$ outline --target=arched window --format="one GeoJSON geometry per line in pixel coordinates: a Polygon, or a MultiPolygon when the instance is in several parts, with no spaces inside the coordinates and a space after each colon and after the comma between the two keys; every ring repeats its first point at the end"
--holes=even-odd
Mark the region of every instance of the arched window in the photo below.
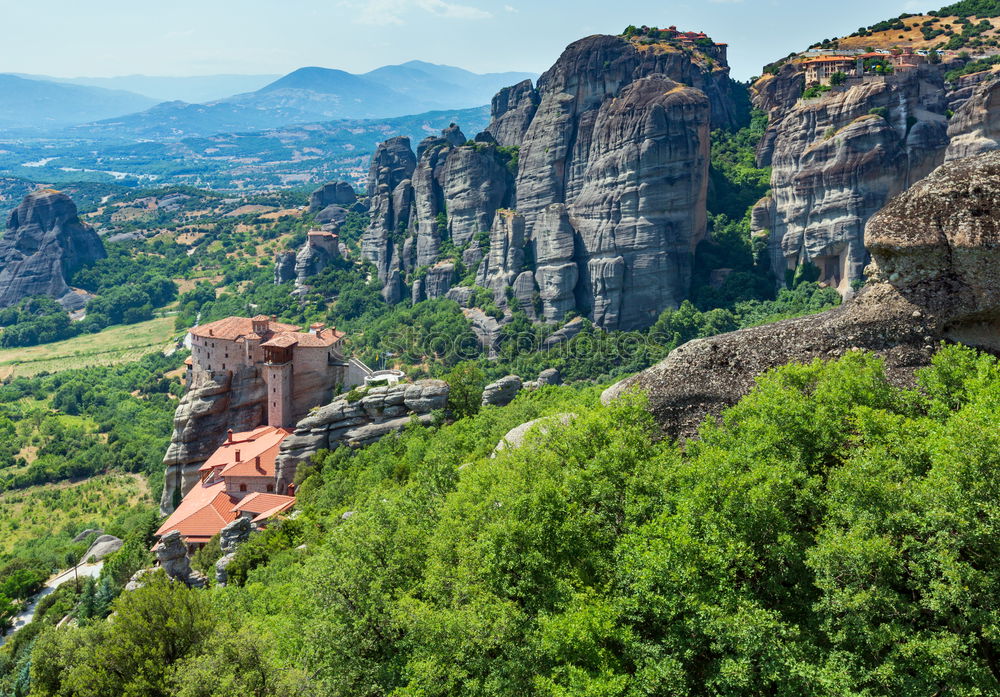
{"type": "Polygon", "coordinates": [[[246,492],[247,490],[247,485],[245,484],[240,484],[239,490],[242,492],[246,492]]]}
{"type": "Polygon", "coordinates": [[[269,493],[273,492],[274,490],[274,485],[272,484],[268,484],[266,487],[266,491],[269,493]]]}

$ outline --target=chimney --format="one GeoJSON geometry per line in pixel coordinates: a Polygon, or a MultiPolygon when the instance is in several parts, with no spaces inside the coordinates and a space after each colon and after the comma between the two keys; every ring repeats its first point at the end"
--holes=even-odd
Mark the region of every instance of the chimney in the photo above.
{"type": "Polygon", "coordinates": [[[233,441],[233,431],[234,430],[230,429],[227,432],[227,443],[232,443],[233,441]]]}
{"type": "Polygon", "coordinates": [[[263,471],[263,468],[261,464],[261,459],[259,455],[255,457],[255,468],[260,471],[263,471]]]}
{"type": "Polygon", "coordinates": [[[241,459],[241,452],[238,448],[236,451],[235,449],[235,461],[240,463],[241,459]]]}

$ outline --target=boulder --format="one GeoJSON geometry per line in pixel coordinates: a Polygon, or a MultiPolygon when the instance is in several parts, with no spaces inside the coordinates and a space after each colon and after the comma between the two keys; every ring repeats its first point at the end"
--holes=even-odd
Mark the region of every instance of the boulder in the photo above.
{"type": "Polygon", "coordinates": [[[348,401],[348,393],[321,407],[297,423],[293,433],[282,441],[276,461],[278,491],[285,491],[294,480],[298,464],[307,460],[322,449],[334,449],[342,445],[354,448],[362,447],[378,440],[388,434],[400,431],[415,421],[425,425],[434,422],[434,412],[447,410],[449,387],[445,381],[428,379],[413,383],[371,388],[352,401],[348,401]]]}
{"type": "Polygon", "coordinates": [[[553,385],[558,385],[562,384],[561,374],[557,368],[549,368],[540,372],[537,381],[540,386],[553,385]]]}
{"type": "Polygon", "coordinates": [[[562,413],[533,420],[520,425],[512,429],[501,439],[492,452],[491,457],[495,457],[505,450],[518,448],[522,446],[530,432],[542,435],[547,434],[553,427],[568,425],[578,416],[574,413],[562,413]]]}
{"type": "Polygon", "coordinates": [[[228,579],[227,569],[235,557],[238,547],[248,540],[253,528],[249,518],[241,516],[224,527],[220,533],[220,547],[223,555],[215,563],[216,582],[218,586],[224,587],[228,579]]]}
{"type": "Polygon", "coordinates": [[[203,587],[206,583],[206,578],[198,572],[191,570],[187,547],[179,531],[172,530],[161,537],[160,541],[155,551],[157,563],[172,580],[182,582],[191,587],[203,587]]]}
{"type": "Polygon", "coordinates": [[[867,271],[868,283],[857,296],[832,311],[693,341],[673,350],[664,361],[607,389],[601,399],[606,403],[633,388],[647,393],[650,409],[668,437],[691,437],[702,420],[734,404],[753,388],[756,376],[785,363],[837,358],[852,350],[872,351],[883,359],[889,380],[898,386],[911,386],[915,370],[927,366],[942,341],[957,341],[996,353],[1000,346],[1000,150],[944,164],[871,217],[865,232],[873,260],[867,271]]]}
{"type": "Polygon", "coordinates": [[[513,401],[522,388],[522,382],[521,378],[515,375],[509,375],[487,385],[484,389],[482,397],[482,405],[505,406],[513,401]]]}
{"type": "Polygon", "coordinates": [[[92,543],[89,549],[82,557],[79,563],[89,563],[92,559],[99,562],[109,555],[119,550],[122,546],[123,542],[120,538],[110,535],[99,535],[92,543]]]}
{"type": "Polygon", "coordinates": [[[85,541],[89,537],[102,534],[104,530],[98,529],[91,529],[89,528],[84,530],[77,535],[73,538],[72,542],[76,543],[85,541]]]}

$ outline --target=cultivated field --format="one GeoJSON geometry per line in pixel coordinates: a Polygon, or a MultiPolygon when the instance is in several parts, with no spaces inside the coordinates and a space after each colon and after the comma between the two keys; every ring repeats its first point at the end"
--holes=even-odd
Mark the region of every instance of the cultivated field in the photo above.
{"type": "Polygon", "coordinates": [[[96,334],[83,335],[63,341],[37,346],[0,349],[0,379],[22,376],[31,376],[44,371],[52,372],[98,365],[109,365],[135,361],[145,355],[172,346],[175,334],[173,317],[163,317],[136,324],[111,327],[96,334]]]}
{"type": "Polygon", "coordinates": [[[79,482],[65,482],[42,485],[0,493],[0,554],[11,552],[21,543],[58,534],[63,528],[102,527],[127,508],[139,503],[153,503],[145,478],[137,474],[113,473],[95,476],[79,482]]]}

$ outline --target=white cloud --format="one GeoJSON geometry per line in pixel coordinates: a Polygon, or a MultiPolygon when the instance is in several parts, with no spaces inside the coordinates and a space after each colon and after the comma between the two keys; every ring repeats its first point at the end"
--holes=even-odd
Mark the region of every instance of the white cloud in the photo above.
{"type": "Polygon", "coordinates": [[[518,9],[508,4],[509,5],[504,5],[504,10],[509,13],[518,13],[519,11],[518,9]]]}
{"type": "Polygon", "coordinates": [[[438,0],[342,0],[340,6],[356,12],[355,21],[366,24],[386,25],[384,24],[402,25],[406,14],[412,10],[420,10],[443,18],[470,20],[480,20],[493,18],[492,13],[472,6],[438,0]]]}

